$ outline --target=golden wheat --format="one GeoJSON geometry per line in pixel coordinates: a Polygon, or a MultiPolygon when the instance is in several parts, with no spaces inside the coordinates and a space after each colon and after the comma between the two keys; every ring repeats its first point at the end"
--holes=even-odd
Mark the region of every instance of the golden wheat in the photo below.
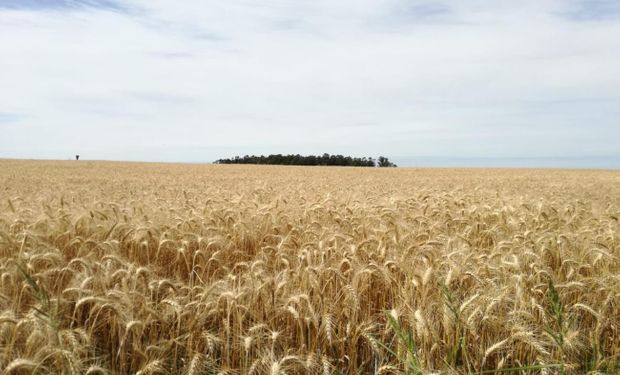
{"type": "Polygon", "coordinates": [[[612,373],[620,371],[620,175],[619,171],[390,169],[150,164],[142,163],[5,161],[0,161],[0,368],[7,374],[37,373],[242,374],[474,373],[521,366],[525,372],[612,373]]]}

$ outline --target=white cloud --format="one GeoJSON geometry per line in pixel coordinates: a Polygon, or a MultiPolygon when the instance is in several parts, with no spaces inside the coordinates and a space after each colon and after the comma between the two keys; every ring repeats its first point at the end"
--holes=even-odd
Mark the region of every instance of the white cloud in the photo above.
{"type": "Polygon", "coordinates": [[[567,157],[618,156],[620,92],[620,20],[617,7],[601,1],[589,7],[578,1],[481,2],[476,0],[431,2],[394,0],[370,1],[191,1],[137,0],[116,6],[92,7],[3,7],[0,0],[0,85],[0,113],[21,114],[8,124],[0,120],[5,135],[0,140],[0,157],[30,157],[61,158],[78,152],[89,158],[206,161],[236,154],[281,152],[370,154],[410,160],[418,156],[479,157],[563,156],[567,157]]]}

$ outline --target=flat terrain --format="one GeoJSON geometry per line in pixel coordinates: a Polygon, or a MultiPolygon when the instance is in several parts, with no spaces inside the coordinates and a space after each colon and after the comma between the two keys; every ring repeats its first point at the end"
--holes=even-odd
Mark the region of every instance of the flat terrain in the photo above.
{"type": "Polygon", "coordinates": [[[618,373],[620,349],[620,171],[438,169],[241,166],[128,163],[85,161],[0,161],[0,368],[6,373],[128,373],[243,374],[476,373],[521,366],[528,373],[618,373]]]}

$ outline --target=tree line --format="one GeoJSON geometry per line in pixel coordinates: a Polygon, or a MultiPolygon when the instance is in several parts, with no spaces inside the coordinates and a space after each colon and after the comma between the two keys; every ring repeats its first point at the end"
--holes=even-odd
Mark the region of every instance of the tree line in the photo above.
{"type": "Polygon", "coordinates": [[[219,164],[260,164],[283,165],[321,166],[347,166],[370,167],[396,167],[396,164],[390,162],[387,157],[379,156],[376,160],[371,157],[355,157],[339,155],[332,155],[325,153],[323,155],[317,156],[313,155],[305,156],[298,154],[290,154],[286,155],[278,154],[271,154],[267,156],[262,155],[258,156],[254,155],[236,156],[233,158],[219,159],[214,163],[219,164]]]}

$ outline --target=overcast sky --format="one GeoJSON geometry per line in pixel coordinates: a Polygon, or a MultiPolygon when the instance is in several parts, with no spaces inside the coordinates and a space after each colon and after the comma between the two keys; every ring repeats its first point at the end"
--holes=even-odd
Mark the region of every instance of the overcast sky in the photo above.
{"type": "Polygon", "coordinates": [[[183,0],[0,0],[0,158],[68,159],[77,153],[88,159],[206,162],[233,155],[279,153],[321,154],[325,152],[362,156],[385,155],[403,165],[491,165],[620,167],[620,0],[427,1],[408,0],[183,0]]]}

